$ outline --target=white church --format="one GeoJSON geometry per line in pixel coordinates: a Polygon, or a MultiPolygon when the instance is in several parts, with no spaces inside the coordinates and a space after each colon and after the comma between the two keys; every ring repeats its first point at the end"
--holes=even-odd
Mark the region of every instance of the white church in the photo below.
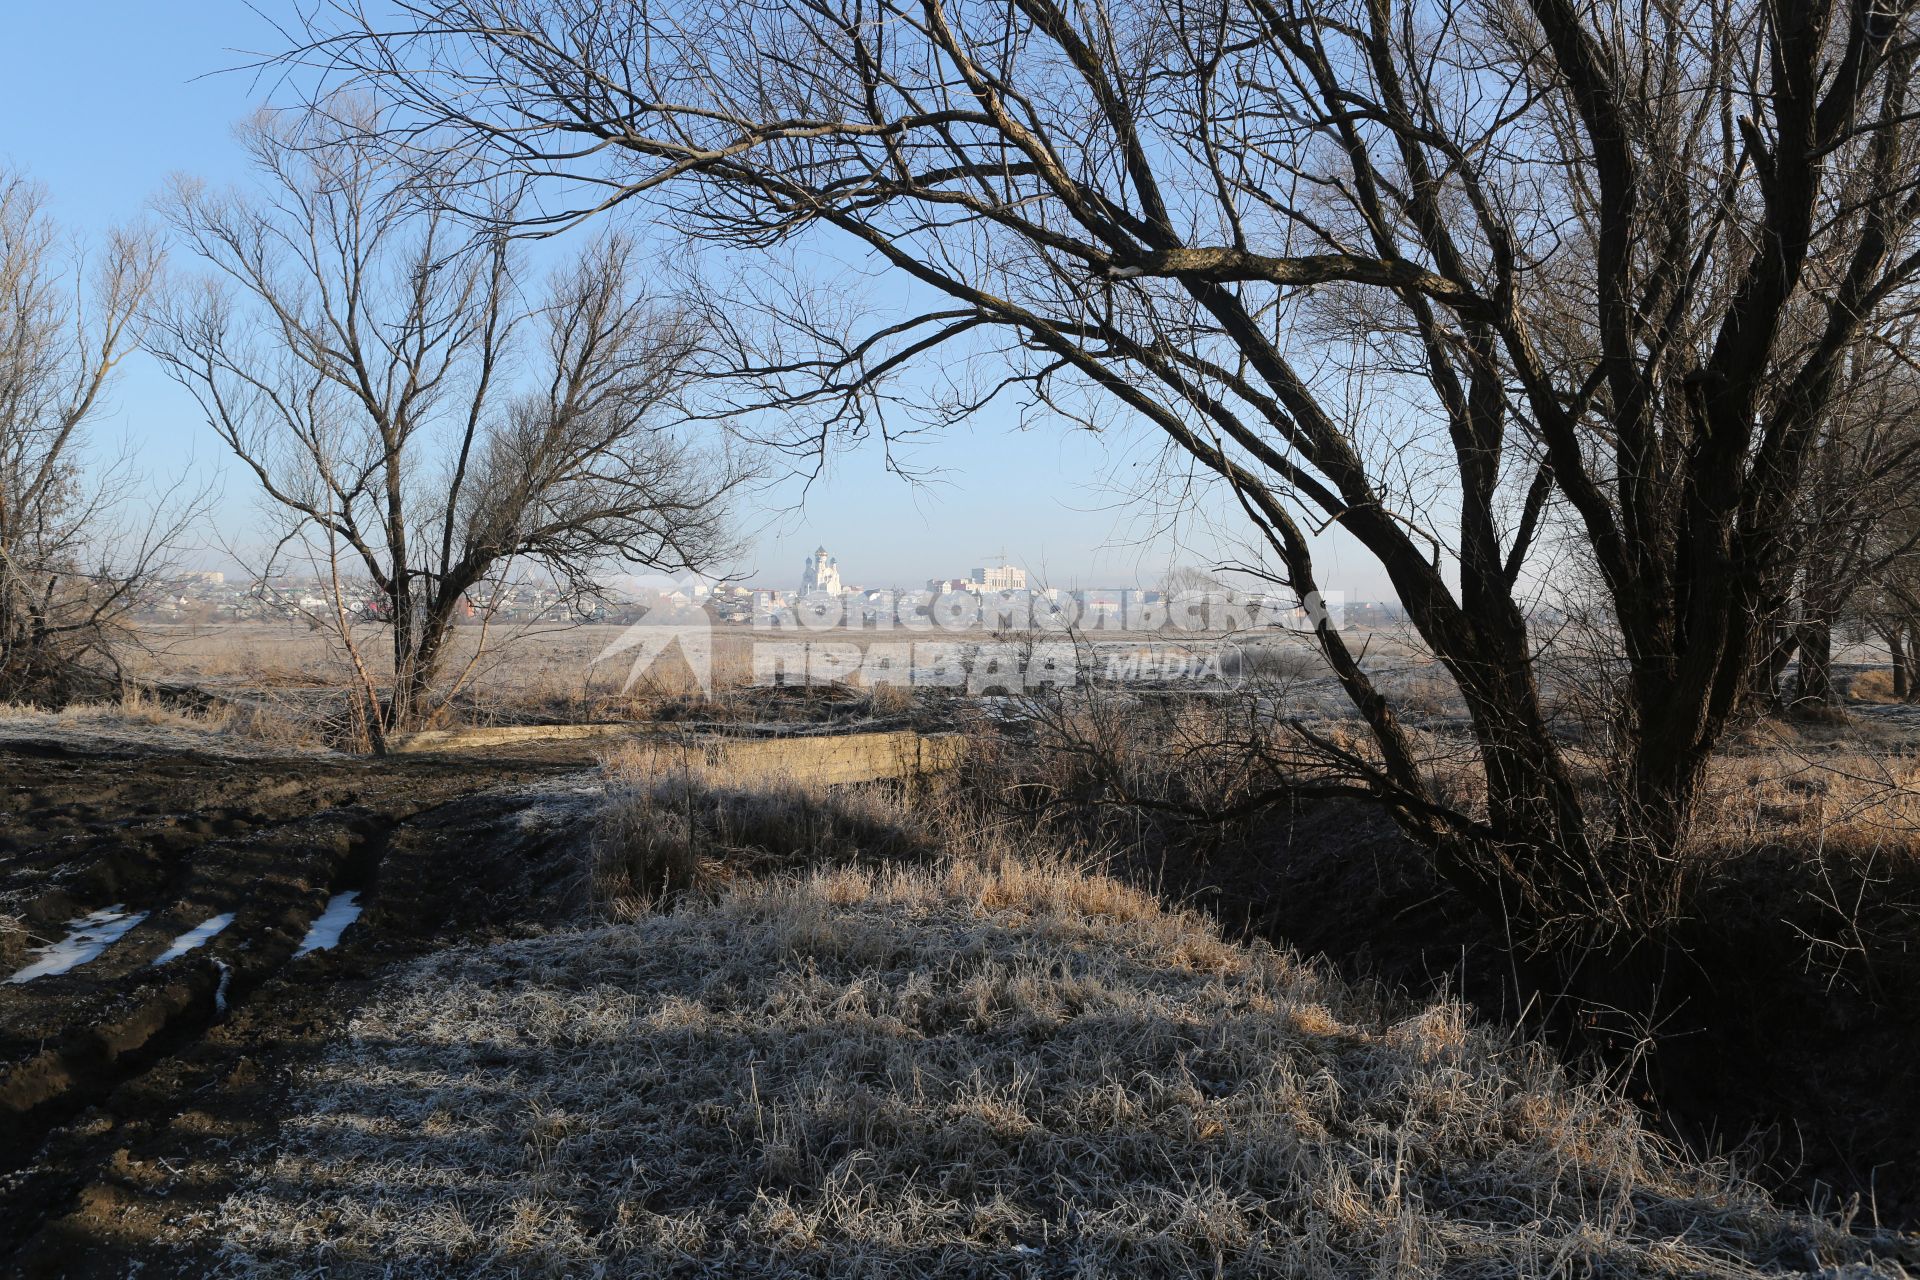
{"type": "Polygon", "coordinates": [[[840,596],[845,590],[838,567],[837,558],[830,557],[823,544],[811,555],[806,558],[800,591],[803,596],[821,593],[840,596]]]}

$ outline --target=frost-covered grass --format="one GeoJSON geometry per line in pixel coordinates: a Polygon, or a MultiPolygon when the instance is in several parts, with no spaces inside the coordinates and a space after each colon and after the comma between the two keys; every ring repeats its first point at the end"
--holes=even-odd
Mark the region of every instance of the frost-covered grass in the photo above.
{"type": "Polygon", "coordinates": [[[229,702],[203,711],[172,706],[132,689],[122,700],[76,703],[57,709],[0,702],[0,738],[19,737],[65,742],[80,748],[114,747],[128,744],[168,749],[197,749],[225,755],[322,751],[315,728],[292,717],[279,715],[259,707],[229,702]]]}
{"type": "Polygon", "coordinates": [[[354,1021],[320,1069],[303,1077],[283,1129],[212,1223],[230,1274],[1068,1276],[1751,1276],[1845,1260],[1857,1246],[1834,1227],[1780,1211],[1725,1170],[1681,1159],[1608,1090],[1572,1080],[1538,1048],[1474,1024],[1457,1004],[1396,1008],[1267,947],[1225,943],[1210,923],[1101,876],[1008,858],[889,872],[830,869],[733,884],[717,895],[622,923],[440,953],[401,972],[354,1021]]]}

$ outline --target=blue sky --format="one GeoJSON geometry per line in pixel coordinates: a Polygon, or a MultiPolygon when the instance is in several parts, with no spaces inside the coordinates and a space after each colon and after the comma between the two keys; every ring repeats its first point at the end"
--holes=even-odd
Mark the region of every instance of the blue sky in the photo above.
{"type": "MultiPolygon", "coordinates": [[[[941,479],[917,488],[886,472],[875,446],[839,452],[813,486],[779,485],[745,515],[753,549],[734,569],[769,587],[797,582],[803,556],[821,542],[839,556],[847,581],[867,585],[916,584],[927,577],[960,575],[999,552],[1051,582],[1106,586],[1157,582],[1170,563],[1211,563],[1231,549],[1199,527],[1171,536],[1127,494],[1151,459],[1150,450],[1056,426],[1017,431],[1011,411],[989,410],[962,429],[917,441],[913,461],[941,479]]],[[[27,172],[48,187],[59,221],[83,237],[138,216],[171,173],[186,171],[222,185],[247,178],[231,127],[271,94],[273,85],[232,69],[281,44],[267,18],[235,0],[140,4],[80,1],[10,6],[0,54],[0,162],[27,172]]],[[[240,543],[259,521],[247,478],[229,464],[189,398],[142,355],[130,359],[99,431],[108,441],[131,440],[149,476],[191,475],[217,483],[220,495],[201,559],[210,567],[228,567],[219,544],[240,543]]],[[[1384,595],[1380,573],[1351,548],[1328,544],[1321,551],[1323,579],[1355,599],[1384,595]]]]}

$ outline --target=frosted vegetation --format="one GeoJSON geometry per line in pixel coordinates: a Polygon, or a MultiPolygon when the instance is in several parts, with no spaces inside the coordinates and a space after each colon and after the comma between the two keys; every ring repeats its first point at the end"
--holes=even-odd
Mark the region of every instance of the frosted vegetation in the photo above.
{"type": "Polygon", "coordinates": [[[1845,1260],[1858,1245],[1830,1227],[1779,1210],[1728,1172],[1677,1156],[1613,1092],[1573,1080],[1537,1048],[1474,1024],[1457,1003],[1393,1007],[1270,947],[1227,944],[1208,921],[1102,877],[1009,859],[883,874],[842,869],[748,882],[633,921],[438,953],[392,980],[292,1099],[290,1118],[214,1223],[231,1274],[646,1275],[1757,1275],[1845,1260]]]}

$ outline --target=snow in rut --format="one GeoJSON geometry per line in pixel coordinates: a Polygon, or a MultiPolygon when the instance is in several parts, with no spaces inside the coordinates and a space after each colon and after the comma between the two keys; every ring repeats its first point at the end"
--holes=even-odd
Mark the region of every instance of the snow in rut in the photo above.
{"type": "Polygon", "coordinates": [[[317,950],[328,949],[336,945],[343,931],[358,918],[362,911],[358,891],[348,890],[334,895],[321,915],[310,928],[304,940],[294,954],[296,958],[317,950]]]}
{"type": "Polygon", "coordinates": [[[234,918],[234,913],[229,912],[214,916],[175,938],[167,950],[150,963],[155,967],[164,965],[200,947],[231,924],[234,918]]]}
{"type": "Polygon", "coordinates": [[[70,932],[61,941],[34,950],[34,961],[5,980],[10,984],[24,983],[43,976],[63,974],[94,959],[110,945],[145,919],[148,912],[128,913],[124,904],[116,904],[67,921],[70,932]]]}

